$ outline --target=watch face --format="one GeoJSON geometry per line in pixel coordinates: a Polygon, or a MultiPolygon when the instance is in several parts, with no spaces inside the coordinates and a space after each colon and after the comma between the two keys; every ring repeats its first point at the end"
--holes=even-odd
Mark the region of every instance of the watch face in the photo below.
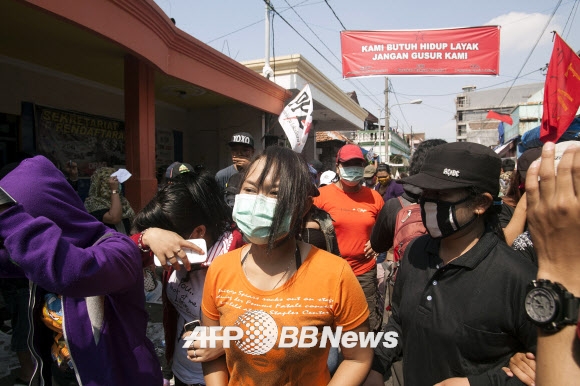
{"type": "Polygon", "coordinates": [[[525,308],[528,315],[533,321],[540,323],[550,322],[556,314],[556,306],[555,297],[549,290],[542,288],[533,288],[527,295],[525,301],[525,308]]]}

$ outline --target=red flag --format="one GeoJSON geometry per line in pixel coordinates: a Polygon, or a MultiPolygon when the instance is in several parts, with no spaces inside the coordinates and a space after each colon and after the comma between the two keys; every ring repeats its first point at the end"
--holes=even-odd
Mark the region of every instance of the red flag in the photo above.
{"type": "Polygon", "coordinates": [[[580,59],[570,47],[562,40],[558,34],[555,34],[555,39],[554,46],[548,69],[545,83],[544,96],[543,114],[540,132],[540,140],[544,143],[548,141],[556,142],[567,129],[573,120],[580,105],[580,59]]]}
{"type": "Polygon", "coordinates": [[[509,114],[500,114],[494,111],[490,110],[489,110],[487,115],[486,118],[489,119],[495,119],[500,120],[500,121],[511,125],[513,124],[513,120],[509,114]]]}

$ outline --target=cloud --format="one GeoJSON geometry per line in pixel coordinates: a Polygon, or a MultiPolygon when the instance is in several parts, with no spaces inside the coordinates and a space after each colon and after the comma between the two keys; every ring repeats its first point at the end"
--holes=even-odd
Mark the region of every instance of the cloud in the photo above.
{"type": "MultiPolygon", "coordinates": [[[[497,17],[488,22],[487,25],[497,25],[501,26],[501,31],[500,35],[501,43],[501,50],[506,53],[521,52],[527,52],[532,48],[551,15],[536,13],[511,12],[497,17]]],[[[562,28],[553,19],[548,27],[543,34],[542,38],[539,43],[539,46],[546,44],[551,46],[551,40],[552,36],[551,31],[556,30],[561,32],[562,28]]]]}

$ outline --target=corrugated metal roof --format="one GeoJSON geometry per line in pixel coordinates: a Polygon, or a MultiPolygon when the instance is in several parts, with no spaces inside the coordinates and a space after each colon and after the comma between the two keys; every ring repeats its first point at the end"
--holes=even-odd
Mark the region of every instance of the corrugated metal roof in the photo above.
{"type": "Polygon", "coordinates": [[[465,105],[459,110],[464,110],[479,109],[515,106],[519,104],[524,103],[536,93],[544,87],[544,83],[533,83],[535,84],[520,85],[512,87],[500,106],[497,106],[507,93],[508,87],[504,88],[493,89],[463,93],[457,96],[466,96],[465,105]]]}

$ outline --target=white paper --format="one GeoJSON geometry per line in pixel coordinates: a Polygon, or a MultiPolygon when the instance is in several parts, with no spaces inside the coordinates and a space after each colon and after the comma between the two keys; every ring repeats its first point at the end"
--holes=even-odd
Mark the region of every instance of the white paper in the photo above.
{"type": "Polygon", "coordinates": [[[128,170],[124,169],[120,169],[110,175],[112,176],[110,177],[116,176],[119,182],[122,183],[123,183],[129,179],[132,175],[128,170]]]}

